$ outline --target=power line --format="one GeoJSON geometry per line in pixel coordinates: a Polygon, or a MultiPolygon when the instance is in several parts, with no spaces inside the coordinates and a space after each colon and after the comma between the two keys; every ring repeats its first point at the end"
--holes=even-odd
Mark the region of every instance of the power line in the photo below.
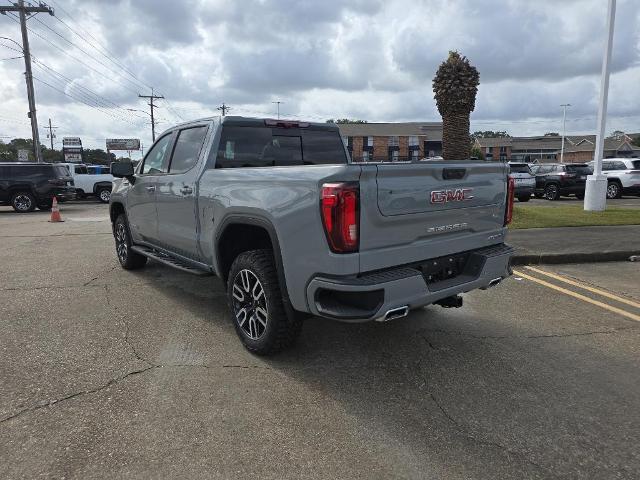
{"type": "Polygon", "coordinates": [[[133,126],[138,127],[138,125],[130,121],[120,117],[114,115],[109,112],[101,110],[100,108],[76,97],[68,93],[63,90],[48,83],[42,80],[37,77],[33,76],[34,79],[40,83],[66,96],[82,103],[91,108],[97,109],[99,111],[110,116],[115,119],[128,123],[133,126]]]}
{"type": "MultiPolygon", "coordinates": [[[[105,73],[100,71],[88,64],[82,60],[72,55],[62,48],[49,40],[36,31],[33,30],[28,27],[26,29],[44,41],[49,44],[62,53],[75,61],[83,65],[99,75],[103,78],[105,78],[105,73]]],[[[124,84],[116,79],[111,77],[106,77],[110,80],[133,93],[137,94],[138,92],[127,85],[124,84]]],[[[109,69],[106,69],[111,73],[118,74],[109,69]]]]}
{"type": "MultiPolygon", "coordinates": [[[[79,34],[63,20],[59,16],[55,16],[56,20],[63,24],[63,25],[77,36],[90,45],[104,56],[117,65],[130,75],[133,78],[147,88],[151,88],[152,87],[141,80],[115,57],[118,57],[106,47],[88,31],[76,23],[76,27],[95,42],[100,48],[100,49],[86,39],[86,37],[79,34]],[[101,48],[103,52],[99,52],[101,48]]],[[[58,10],[62,11],[67,17],[75,22],[77,20],[72,15],[61,6],[57,2],[52,2],[56,8],[58,10]]]]}
{"type": "Polygon", "coordinates": [[[111,72],[117,75],[124,80],[135,86],[136,88],[140,88],[139,84],[132,81],[124,76],[113,70],[107,65],[73,42],[68,39],[40,20],[34,17],[34,20],[52,32],[70,45],[76,48],[100,65],[111,72]]]}
{"type": "Polygon", "coordinates": [[[42,2],[37,6],[29,5],[25,6],[24,0],[17,0],[19,1],[11,6],[0,6],[0,13],[14,15],[14,12],[18,12],[22,38],[22,49],[25,65],[25,74],[28,98],[29,111],[28,115],[31,121],[32,137],[34,152],[37,163],[43,163],[39,135],[36,110],[35,95],[33,84],[33,77],[31,67],[31,61],[27,23],[27,14],[34,15],[38,13],[48,13],[53,16],[53,10],[42,2]]]}
{"type": "Polygon", "coordinates": [[[106,108],[114,108],[122,110],[128,115],[138,118],[145,118],[138,115],[131,114],[128,109],[112,101],[88,88],[81,85],[74,80],[64,75],[51,67],[36,59],[31,56],[37,67],[43,67],[47,70],[50,72],[60,77],[66,81],[69,86],[81,89],[85,91],[96,99],[96,102],[100,102],[106,108]]]}

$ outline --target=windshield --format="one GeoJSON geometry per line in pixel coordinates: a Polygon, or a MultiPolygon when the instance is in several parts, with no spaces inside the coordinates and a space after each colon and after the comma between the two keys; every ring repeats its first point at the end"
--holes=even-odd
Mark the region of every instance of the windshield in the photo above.
{"type": "Polygon", "coordinates": [[[566,168],[567,172],[575,173],[577,174],[584,175],[588,175],[592,173],[592,169],[590,166],[586,165],[567,165],[566,168]]]}
{"type": "Polygon", "coordinates": [[[68,167],[64,166],[54,166],[54,169],[56,173],[59,177],[66,177],[70,176],[69,170],[68,167]]]}

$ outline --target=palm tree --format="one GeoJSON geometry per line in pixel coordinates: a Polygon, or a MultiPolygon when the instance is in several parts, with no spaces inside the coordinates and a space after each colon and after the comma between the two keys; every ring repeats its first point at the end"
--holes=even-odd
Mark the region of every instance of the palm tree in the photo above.
{"type": "Polygon", "coordinates": [[[470,113],[474,110],[479,81],[479,74],[476,68],[470,64],[467,58],[454,51],[450,51],[447,60],[440,65],[433,80],[434,97],[439,111],[443,119],[443,158],[447,160],[464,159],[469,158],[471,146],[469,131],[470,125],[470,113]]]}

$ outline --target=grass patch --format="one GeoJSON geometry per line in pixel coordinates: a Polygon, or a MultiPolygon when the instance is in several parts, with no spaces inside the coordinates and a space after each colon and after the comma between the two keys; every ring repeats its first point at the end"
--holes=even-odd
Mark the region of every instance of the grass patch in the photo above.
{"type": "Polygon", "coordinates": [[[511,229],[517,229],[584,226],[634,225],[640,224],[640,209],[635,209],[615,207],[609,207],[603,212],[585,212],[581,204],[568,206],[550,207],[530,207],[514,206],[513,222],[510,226],[511,229]]]}

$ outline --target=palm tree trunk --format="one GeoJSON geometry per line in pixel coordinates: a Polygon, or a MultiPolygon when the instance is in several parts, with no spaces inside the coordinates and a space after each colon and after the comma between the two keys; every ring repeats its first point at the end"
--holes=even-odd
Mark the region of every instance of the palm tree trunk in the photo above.
{"type": "Polygon", "coordinates": [[[461,160],[470,158],[471,149],[471,145],[469,133],[470,129],[470,113],[449,113],[443,117],[443,156],[444,160],[461,160]]]}

